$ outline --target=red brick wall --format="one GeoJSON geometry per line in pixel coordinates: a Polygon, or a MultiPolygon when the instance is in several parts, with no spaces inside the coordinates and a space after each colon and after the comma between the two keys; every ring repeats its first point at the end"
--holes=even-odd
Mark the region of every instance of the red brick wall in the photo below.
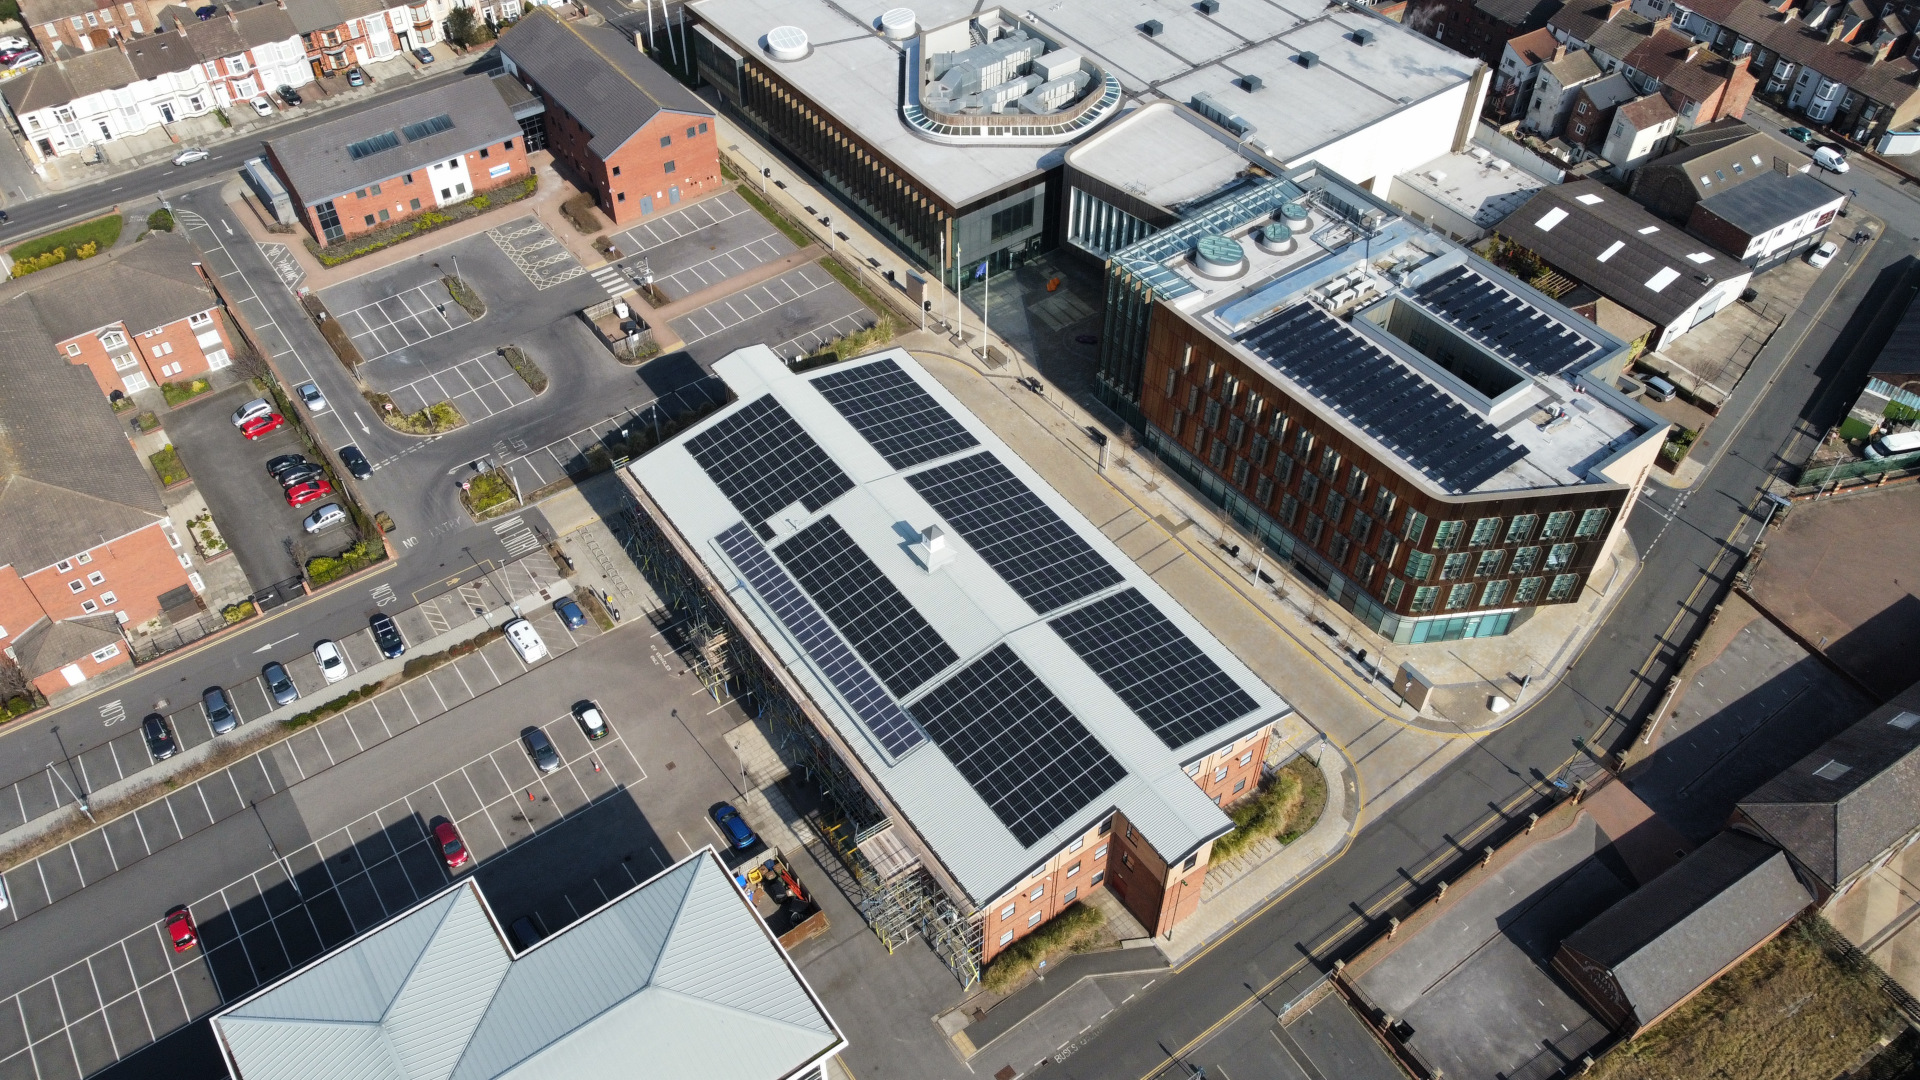
{"type": "Polygon", "coordinates": [[[593,134],[581,126],[550,97],[542,94],[548,108],[546,125],[548,149],[574,172],[585,189],[594,192],[597,204],[618,226],[673,209],[671,190],[677,187],[681,203],[709,194],[721,188],[716,132],[711,117],[678,113],[660,113],[603,162],[588,148],[593,134]],[[647,198],[652,200],[650,212],[642,212],[647,198]],[[670,162],[674,172],[665,171],[670,162]]]}
{"type": "MultiPolygon", "coordinates": [[[[437,209],[429,168],[423,166],[331,199],[346,239],[437,209]],[[370,225],[366,220],[369,215],[375,218],[370,225]]],[[[523,140],[518,136],[464,154],[471,194],[480,194],[498,187],[523,180],[530,172],[523,140]],[[511,170],[497,178],[488,176],[490,168],[509,163],[511,170]]],[[[267,155],[281,181],[285,183],[311,234],[323,244],[327,243],[322,232],[316,205],[309,205],[311,196],[296,190],[270,147],[267,155]]]]}
{"type": "Polygon", "coordinates": [[[138,360],[140,355],[123,323],[104,324],[99,330],[115,329],[130,339],[121,347],[110,351],[102,346],[96,331],[76,336],[57,343],[60,356],[71,364],[88,366],[105,396],[116,390],[124,390],[123,378],[128,374],[140,374],[151,375],[142,364],[120,371],[115,369],[112,356],[131,354],[138,360]]]}
{"type": "Polygon", "coordinates": [[[1272,728],[1263,728],[1258,732],[1220,749],[1201,761],[1193,779],[1207,796],[1223,807],[1231,805],[1257,792],[1272,728]]]}
{"type": "Polygon", "coordinates": [[[152,34],[157,27],[143,3],[136,3],[134,15],[129,16],[124,9],[124,3],[95,1],[95,26],[85,26],[86,12],[81,12],[82,28],[74,29],[70,18],[55,19],[32,26],[32,36],[40,51],[46,54],[48,64],[53,62],[51,48],[55,42],[64,43],[74,55],[87,50],[114,46],[112,36],[107,33],[108,28],[118,29],[121,40],[134,37],[131,20],[140,19],[143,34],[152,34]]]}
{"type": "Polygon", "coordinates": [[[134,342],[155,383],[190,379],[210,369],[203,351],[196,338],[203,332],[214,332],[220,334],[220,343],[210,348],[225,349],[231,357],[232,347],[216,309],[209,308],[207,321],[196,327],[189,319],[182,319],[136,336],[134,342]]]}
{"type": "MultiPolygon", "coordinates": [[[[89,655],[81,657],[75,661],[84,676],[90,679],[99,673],[131,662],[131,658],[123,642],[118,647],[115,655],[104,662],[97,662],[89,655]]],[[[59,669],[45,673],[31,681],[43,696],[50,697],[73,687],[59,669]]]]}
{"type": "Polygon", "coordinates": [[[1114,852],[1109,857],[1109,883],[1115,895],[1151,935],[1161,936],[1193,913],[1199,903],[1202,884],[1209,864],[1210,844],[1191,856],[1191,868],[1183,860],[1177,868],[1170,868],[1146,838],[1116,812],[1112,837],[1114,852]]]}
{"type": "Polygon", "coordinates": [[[0,567],[0,646],[11,646],[18,636],[44,615],[39,602],[12,566],[0,567]]]}
{"type": "Polygon", "coordinates": [[[983,907],[983,963],[991,961],[1001,951],[1039,927],[1070,904],[1088,899],[1095,889],[1102,887],[1109,860],[1109,838],[1097,826],[1061,851],[1027,879],[983,907]]]}
{"type": "Polygon", "coordinates": [[[57,620],[120,610],[128,616],[129,625],[137,625],[160,614],[159,595],[188,583],[186,573],[158,522],[130,534],[69,557],[69,569],[61,571],[55,565],[27,573],[22,580],[46,613],[57,620]],[[82,606],[84,601],[93,601],[97,610],[88,613],[82,606]],[[82,591],[73,592],[69,583],[79,581],[82,591]],[[96,584],[89,579],[96,572],[102,579],[96,584]],[[78,562],[81,556],[91,556],[89,563],[78,562]]]}

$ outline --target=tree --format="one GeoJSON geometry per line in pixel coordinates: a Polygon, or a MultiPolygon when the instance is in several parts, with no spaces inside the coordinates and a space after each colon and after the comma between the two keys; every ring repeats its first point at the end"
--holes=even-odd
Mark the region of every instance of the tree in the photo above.
{"type": "Polygon", "coordinates": [[[463,48],[470,47],[482,40],[477,29],[477,22],[471,9],[464,6],[456,6],[450,13],[446,23],[446,37],[450,42],[463,48]]]}

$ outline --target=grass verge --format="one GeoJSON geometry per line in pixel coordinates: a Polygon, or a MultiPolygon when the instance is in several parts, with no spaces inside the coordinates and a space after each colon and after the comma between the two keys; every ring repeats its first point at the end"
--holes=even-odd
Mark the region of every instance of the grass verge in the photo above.
{"type": "Polygon", "coordinates": [[[117,214],[110,214],[23,242],[8,250],[8,255],[18,263],[50,253],[56,249],[64,248],[71,255],[92,244],[95,252],[108,249],[116,242],[123,228],[123,217],[117,214]]]}
{"type": "Polygon", "coordinates": [[[760,213],[793,243],[802,248],[809,246],[814,242],[810,234],[801,226],[776,209],[764,198],[745,184],[736,185],[736,192],[760,213]]]}
{"type": "Polygon", "coordinates": [[[1878,985],[1879,974],[1868,964],[1852,962],[1827,943],[1835,932],[1811,917],[1797,922],[1652,1029],[1603,1056],[1588,1075],[1593,1080],[1692,1080],[1707,1077],[1764,1077],[1768,1080],[1830,1080],[1858,1064],[1880,1041],[1902,1027],[1899,1015],[1878,985]]]}
{"type": "Polygon", "coordinates": [[[317,295],[310,293],[301,298],[304,307],[338,358],[350,373],[354,372],[365,360],[347,332],[331,314],[317,295]]]}
{"type": "Polygon", "coordinates": [[[179,457],[175,446],[169,445],[148,456],[163,486],[167,487],[186,482],[190,477],[179,457]]]}
{"type": "Polygon", "coordinates": [[[485,316],[488,308],[475,290],[462,279],[448,274],[442,280],[453,300],[472,318],[477,320],[485,316]]]}
{"type": "Polygon", "coordinates": [[[1315,824],[1325,808],[1327,797],[1325,780],[1319,769],[1305,756],[1297,756],[1280,769],[1255,795],[1228,811],[1237,828],[1214,843],[1209,860],[1216,863],[1232,858],[1260,839],[1275,837],[1283,844],[1291,842],[1315,824]]]}
{"type": "Polygon", "coordinates": [[[462,500],[471,515],[477,518],[483,518],[505,505],[516,501],[514,489],[508,478],[499,469],[479,474],[467,482],[462,492],[462,500]]]}
{"type": "Polygon", "coordinates": [[[895,332],[893,311],[860,281],[857,275],[831,256],[819,261],[824,269],[873,312],[877,321],[876,326],[886,327],[887,341],[895,332]]]}
{"type": "Polygon", "coordinates": [[[526,383],[536,395],[544,392],[548,384],[547,376],[541,368],[517,346],[509,345],[502,350],[503,357],[510,366],[526,383]]]}
{"type": "Polygon", "coordinates": [[[159,385],[167,404],[172,408],[210,391],[210,382],[203,378],[196,378],[187,382],[164,382],[159,385]]]}
{"type": "Polygon", "coordinates": [[[589,587],[576,590],[573,596],[582,609],[593,619],[603,632],[611,631],[615,625],[607,606],[596,591],[589,587]]]}
{"type": "Polygon", "coordinates": [[[450,401],[438,402],[414,413],[401,413],[387,394],[363,390],[363,396],[390,428],[407,434],[423,436],[441,434],[459,428],[465,424],[464,418],[450,401]]]}
{"type": "Polygon", "coordinates": [[[982,986],[990,992],[1005,994],[1015,988],[1044,960],[1049,962],[1061,954],[1083,950],[1097,940],[1106,919],[1101,911],[1084,903],[1076,902],[1031,933],[1010,945],[993,960],[982,973],[982,986]]]}

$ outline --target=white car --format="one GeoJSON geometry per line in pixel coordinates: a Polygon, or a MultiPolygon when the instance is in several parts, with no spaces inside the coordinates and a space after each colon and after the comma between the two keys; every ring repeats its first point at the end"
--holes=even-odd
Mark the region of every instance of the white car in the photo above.
{"type": "Polygon", "coordinates": [[[296,387],[297,393],[310,412],[319,413],[327,410],[328,404],[316,383],[310,382],[296,387]]]}
{"type": "Polygon", "coordinates": [[[172,158],[172,164],[176,166],[182,166],[207,159],[210,155],[208,151],[202,148],[194,147],[189,147],[184,149],[172,158]]]}
{"type": "Polygon", "coordinates": [[[33,50],[35,47],[33,43],[24,37],[14,36],[0,37],[0,52],[11,51],[33,50]]]}
{"type": "Polygon", "coordinates": [[[265,95],[252,99],[250,103],[257,115],[264,117],[271,116],[274,110],[272,104],[265,95]]]}
{"type": "Polygon", "coordinates": [[[327,683],[331,684],[345,678],[348,673],[347,665],[337,644],[330,640],[323,640],[315,646],[314,657],[327,683]]]}
{"type": "Polygon", "coordinates": [[[503,630],[511,644],[524,663],[531,664],[550,655],[544,642],[530,622],[523,618],[516,618],[505,624],[503,630]]]}
{"type": "Polygon", "coordinates": [[[304,519],[303,526],[305,532],[312,534],[340,525],[349,518],[339,503],[328,503],[319,507],[304,519]]]}
{"type": "Polygon", "coordinates": [[[0,911],[6,910],[9,905],[9,902],[5,887],[4,878],[0,878],[0,911]]]}
{"type": "Polygon", "coordinates": [[[1838,248],[1835,242],[1826,242],[1808,254],[1807,261],[1813,268],[1823,268],[1828,265],[1837,254],[1838,248]]]}
{"type": "Polygon", "coordinates": [[[231,417],[231,421],[234,426],[239,427],[250,421],[271,415],[274,411],[272,403],[268,399],[262,398],[256,398],[247,402],[234,411],[231,417]]]}

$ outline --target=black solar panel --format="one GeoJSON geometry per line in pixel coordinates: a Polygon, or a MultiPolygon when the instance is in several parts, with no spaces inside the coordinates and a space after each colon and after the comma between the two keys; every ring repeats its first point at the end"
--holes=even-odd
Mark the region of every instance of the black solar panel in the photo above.
{"type": "Polygon", "coordinates": [[[779,544],[774,553],[897,699],[905,697],[959,657],[832,517],[826,517],[779,544]]]}
{"type": "Polygon", "coordinates": [[[744,525],[735,525],[716,537],[718,545],[884,749],[895,760],[922,743],[925,737],[888,695],[819,612],[744,525]]]}
{"type": "Polygon", "coordinates": [[[1286,309],[1258,324],[1240,339],[1245,346],[1413,466],[1452,492],[1466,492],[1526,456],[1525,449],[1466,407],[1440,391],[1395,358],[1317,308],[1303,303],[1286,309]]]}
{"type": "Polygon", "coordinates": [[[1139,715],[1169,748],[1178,748],[1252,711],[1258,704],[1137,589],[1129,589],[1050,620],[1050,625],[1108,686],[1139,715]]]}
{"type": "Polygon", "coordinates": [[[1466,266],[1452,268],[1411,292],[1421,304],[1467,335],[1531,373],[1555,376],[1591,357],[1600,346],[1466,266]]]}
{"type": "Polygon", "coordinates": [[[1124,777],[1126,771],[1004,642],[933,689],[911,707],[913,714],[952,763],[1021,844],[1029,848],[1124,777]]]}
{"type": "Polygon", "coordinates": [[[890,358],[819,377],[812,383],[894,468],[902,469],[977,446],[979,441],[890,358]]]}
{"type": "Polygon", "coordinates": [[[762,526],[769,517],[798,501],[810,511],[817,511],[854,486],[847,476],[770,394],[753,401],[687,442],[688,450],[744,518],[765,539],[772,534],[762,526]]]}
{"type": "Polygon", "coordinates": [[[908,475],[908,481],[1038,614],[1043,614],[1122,582],[1123,576],[988,451],[908,475]]]}

